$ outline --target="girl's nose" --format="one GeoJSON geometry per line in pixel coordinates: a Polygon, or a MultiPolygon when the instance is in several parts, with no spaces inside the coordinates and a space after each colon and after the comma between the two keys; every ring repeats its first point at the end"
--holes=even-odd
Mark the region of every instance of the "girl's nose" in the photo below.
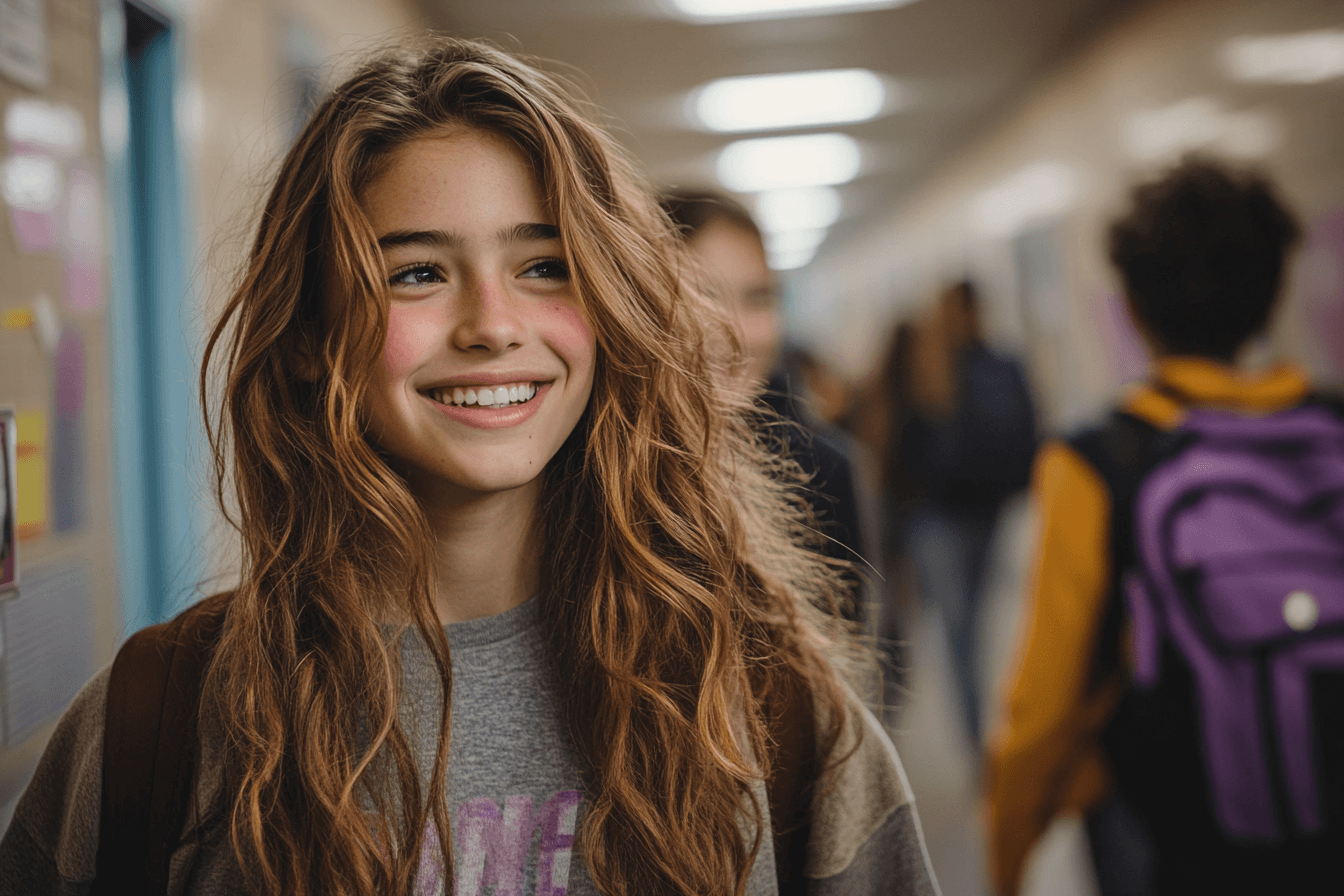
{"type": "Polygon", "coordinates": [[[522,302],[497,278],[472,278],[459,301],[457,315],[452,334],[453,343],[459,350],[477,352],[502,352],[521,345],[526,331],[522,302]]]}

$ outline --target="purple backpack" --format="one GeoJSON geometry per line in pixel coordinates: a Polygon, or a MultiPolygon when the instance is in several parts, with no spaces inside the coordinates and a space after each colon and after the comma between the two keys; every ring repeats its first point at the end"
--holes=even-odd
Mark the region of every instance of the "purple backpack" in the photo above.
{"type": "Polygon", "coordinates": [[[1139,486],[1134,507],[1135,563],[1125,582],[1133,633],[1136,687],[1142,691],[1160,683],[1162,640],[1167,639],[1190,666],[1203,756],[1215,817],[1228,837],[1239,842],[1275,841],[1288,834],[1277,819],[1289,819],[1290,830],[1307,836],[1321,831],[1323,821],[1317,777],[1321,761],[1344,761],[1344,757],[1316,757],[1310,690],[1311,672],[1344,669],[1344,419],[1330,407],[1312,403],[1268,416],[1251,417],[1207,409],[1192,409],[1178,432],[1182,447],[1153,468],[1139,486]],[[1276,814],[1275,790],[1288,799],[1276,814]]]}

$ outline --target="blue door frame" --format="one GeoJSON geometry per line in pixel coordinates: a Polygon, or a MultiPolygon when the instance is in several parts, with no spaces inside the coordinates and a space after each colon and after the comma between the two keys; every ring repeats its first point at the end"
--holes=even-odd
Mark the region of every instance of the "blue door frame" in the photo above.
{"type": "Polygon", "coordinates": [[[104,146],[112,240],[112,283],[110,326],[115,432],[115,489],[124,631],[128,633],[162,620],[194,600],[202,572],[198,469],[203,458],[200,415],[194,389],[197,367],[186,263],[190,244],[182,165],[175,119],[175,96],[181,79],[179,30],[161,8],[146,3],[102,0],[104,146]]]}

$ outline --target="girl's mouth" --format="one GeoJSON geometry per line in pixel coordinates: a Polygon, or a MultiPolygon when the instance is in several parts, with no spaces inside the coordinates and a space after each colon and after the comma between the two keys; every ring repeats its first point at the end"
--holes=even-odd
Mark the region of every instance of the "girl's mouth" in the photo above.
{"type": "Polygon", "coordinates": [[[531,400],[537,393],[538,384],[530,381],[492,386],[487,385],[443,388],[426,390],[423,394],[441,404],[456,407],[483,407],[501,408],[523,404],[531,400]]]}

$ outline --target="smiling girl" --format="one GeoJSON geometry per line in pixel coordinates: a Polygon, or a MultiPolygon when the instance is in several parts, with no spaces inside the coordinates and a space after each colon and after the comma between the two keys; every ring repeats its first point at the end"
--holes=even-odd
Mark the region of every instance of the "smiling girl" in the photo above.
{"type": "MultiPolygon", "coordinates": [[[[207,346],[202,400],[220,396],[210,429],[221,505],[232,509],[245,555],[238,588],[189,610],[182,621],[213,617],[192,741],[191,810],[174,832],[165,876],[171,893],[729,894],[935,893],[900,761],[842,674],[856,654],[833,613],[845,580],[809,543],[806,512],[781,465],[751,434],[749,406],[729,384],[726,324],[691,286],[680,240],[613,144],[562,86],[526,63],[480,43],[438,39],[372,59],[325,100],[285,161],[262,215],[247,267],[207,346]]],[[[60,726],[0,848],[0,892],[83,892],[105,867],[98,849],[102,735],[120,724],[103,671],[79,696],[60,726]]]]}

